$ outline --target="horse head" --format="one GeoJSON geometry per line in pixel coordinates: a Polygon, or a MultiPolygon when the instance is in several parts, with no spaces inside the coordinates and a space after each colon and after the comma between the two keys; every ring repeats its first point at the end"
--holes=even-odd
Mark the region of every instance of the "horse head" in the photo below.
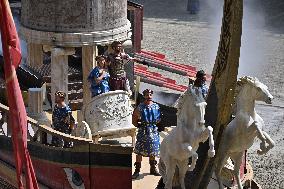
{"type": "Polygon", "coordinates": [[[244,90],[246,92],[245,96],[247,97],[245,98],[251,97],[255,100],[258,101],[262,101],[268,103],[266,104],[271,104],[272,102],[273,97],[268,90],[268,87],[264,84],[260,82],[257,78],[253,77],[245,76],[246,77],[241,77],[237,82],[236,93],[239,94],[241,90],[244,90]]]}
{"type": "Polygon", "coordinates": [[[186,91],[180,96],[175,105],[178,111],[177,114],[179,118],[179,115],[182,115],[187,117],[187,119],[195,119],[198,124],[203,125],[205,124],[204,116],[205,114],[205,109],[207,104],[203,98],[201,89],[199,87],[195,87],[191,85],[190,85],[186,91]]]}

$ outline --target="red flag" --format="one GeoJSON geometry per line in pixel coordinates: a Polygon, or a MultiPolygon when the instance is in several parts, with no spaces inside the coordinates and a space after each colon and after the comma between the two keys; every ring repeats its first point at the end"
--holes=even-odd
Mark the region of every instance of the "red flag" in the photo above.
{"type": "Polygon", "coordinates": [[[0,0],[0,26],[2,42],[4,61],[5,79],[7,90],[8,95],[9,115],[9,124],[12,128],[12,138],[17,175],[19,189],[25,189],[22,181],[21,174],[25,167],[25,171],[26,185],[27,189],[38,189],[38,187],[34,171],[29,153],[27,149],[27,117],[25,108],[19,85],[15,70],[21,62],[21,55],[20,44],[16,29],[11,12],[9,4],[7,0],[0,0]]]}

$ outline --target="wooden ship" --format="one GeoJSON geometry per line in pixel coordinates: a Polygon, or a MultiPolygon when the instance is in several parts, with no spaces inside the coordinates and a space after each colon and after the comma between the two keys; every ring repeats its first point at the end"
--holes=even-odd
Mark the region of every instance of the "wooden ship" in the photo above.
{"type": "MultiPolygon", "coordinates": [[[[13,3],[14,18],[22,20],[19,26],[20,37],[27,42],[27,53],[26,62],[17,69],[17,73],[25,102],[28,107],[28,147],[38,181],[42,188],[50,188],[54,189],[95,188],[109,189],[114,187],[118,189],[127,189],[132,187],[132,145],[117,145],[101,143],[97,140],[102,137],[112,137],[131,136],[133,145],[135,138],[135,129],[131,123],[131,113],[130,106],[138,102],[140,97],[136,87],[139,82],[147,83],[159,87],[163,87],[182,92],[186,90],[187,86],[179,85],[173,79],[164,77],[158,73],[149,71],[148,67],[134,63],[128,68],[129,78],[135,98],[131,99],[122,91],[114,91],[92,99],[89,93],[89,85],[87,81],[88,74],[95,64],[94,56],[103,53],[113,41],[117,40],[132,44],[128,48],[135,58],[146,61],[148,65],[154,67],[189,77],[194,77],[197,71],[195,67],[168,61],[164,55],[160,53],[141,50],[141,41],[143,37],[143,6],[133,2],[124,0],[107,0],[104,4],[99,1],[57,1],[56,5],[39,0],[34,5],[32,0],[23,0],[13,3]],[[60,89],[68,94],[68,101],[73,111],[77,111],[78,121],[78,131],[71,135],[58,132],[50,127],[43,110],[51,110],[54,92],[60,89]],[[96,121],[89,113],[96,109],[97,104],[104,102],[106,98],[114,98],[120,97],[129,109],[124,122],[117,118],[111,121],[120,124],[114,124],[109,128],[104,127],[105,122],[100,123],[99,129],[92,129],[96,121]],[[62,148],[51,146],[50,141],[50,136],[59,136],[65,140],[73,142],[73,148],[62,148]],[[135,78],[140,78],[135,87],[135,78]],[[96,14],[99,9],[101,14],[96,14]]],[[[1,89],[0,120],[0,177],[11,187],[17,187],[17,183],[9,122],[9,108],[5,99],[5,86],[3,76],[0,80],[1,89]]],[[[161,106],[164,118],[162,123],[165,127],[176,125],[176,109],[171,106],[180,95],[157,91],[158,96],[168,97],[171,101],[166,103],[157,101],[161,106]]],[[[245,158],[241,167],[241,175],[244,185],[253,188],[260,188],[253,180],[252,170],[245,158]]],[[[227,185],[234,189],[236,183],[233,178],[232,169],[229,164],[224,170],[224,179],[227,185]]],[[[0,65],[4,64],[0,56],[0,65]]],[[[213,183],[209,188],[217,187],[213,183]]]]}

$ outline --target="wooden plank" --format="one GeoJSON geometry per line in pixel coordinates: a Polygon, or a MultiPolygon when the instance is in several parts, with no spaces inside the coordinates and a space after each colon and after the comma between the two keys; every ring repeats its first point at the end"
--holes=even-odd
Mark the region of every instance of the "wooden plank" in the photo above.
{"type": "MultiPolygon", "coordinates": [[[[63,138],[63,139],[68,141],[72,141],[77,144],[80,143],[91,143],[94,141],[92,140],[83,138],[72,136],[68,134],[62,133],[53,129],[52,128],[45,125],[39,125],[37,121],[29,117],[27,117],[28,122],[32,124],[34,128],[35,127],[38,128],[37,133],[34,135],[39,134],[40,134],[40,132],[48,133],[49,134],[63,138]]],[[[3,110],[7,112],[9,111],[9,107],[6,106],[0,103],[0,110],[3,110]]]]}
{"type": "MultiPolygon", "coordinates": [[[[43,125],[36,125],[38,124],[32,126],[39,128],[38,129],[38,131],[42,131],[46,133],[51,134],[51,135],[59,137],[65,139],[63,140],[71,141],[77,144],[90,143],[94,142],[92,141],[94,140],[84,138],[76,137],[68,134],[62,133],[53,129],[53,128],[43,125]]],[[[37,134],[36,132],[35,136],[37,134]]]]}

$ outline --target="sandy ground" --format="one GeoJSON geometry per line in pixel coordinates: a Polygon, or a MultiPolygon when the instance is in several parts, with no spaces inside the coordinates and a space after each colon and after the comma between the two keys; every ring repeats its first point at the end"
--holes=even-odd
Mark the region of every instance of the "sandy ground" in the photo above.
{"type": "MultiPolygon", "coordinates": [[[[140,175],[137,179],[132,181],[132,189],[154,189],[157,185],[158,182],[160,178],[160,176],[154,176],[149,174],[150,169],[149,160],[148,158],[144,157],[143,157],[141,169],[140,175]]],[[[132,162],[135,162],[135,154],[133,154],[132,158],[132,162]]],[[[133,166],[132,170],[134,171],[135,167],[133,166]]]]}
{"type": "MultiPolygon", "coordinates": [[[[284,14],[284,2],[279,0],[266,1],[254,0],[248,1],[244,0],[244,6],[243,33],[239,72],[239,76],[249,75],[256,77],[262,82],[267,85],[270,91],[275,98],[272,106],[268,106],[259,104],[256,107],[257,112],[261,115],[265,122],[264,130],[269,134],[276,143],[276,146],[265,155],[261,156],[256,155],[256,151],[259,147],[259,139],[248,151],[248,160],[252,163],[256,181],[265,189],[284,189],[284,175],[282,174],[284,169],[284,138],[283,134],[284,110],[284,81],[282,75],[284,71],[284,22],[283,18],[284,14]]],[[[144,49],[164,53],[168,59],[179,63],[192,65],[200,69],[204,69],[207,73],[211,73],[216,55],[220,32],[220,24],[222,11],[220,1],[216,0],[205,1],[201,1],[201,12],[197,15],[191,15],[186,12],[186,0],[180,0],[172,1],[170,0],[134,0],[144,5],[144,37],[142,45],[144,49]]],[[[179,84],[187,85],[187,78],[164,71],[160,72],[168,77],[173,77],[177,80],[179,84]]],[[[144,178],[137,181],[147,183],[149,179],[147,174],[144,178]]],[[[135,183],[132,188],[140,188],[135,183]]]]}

